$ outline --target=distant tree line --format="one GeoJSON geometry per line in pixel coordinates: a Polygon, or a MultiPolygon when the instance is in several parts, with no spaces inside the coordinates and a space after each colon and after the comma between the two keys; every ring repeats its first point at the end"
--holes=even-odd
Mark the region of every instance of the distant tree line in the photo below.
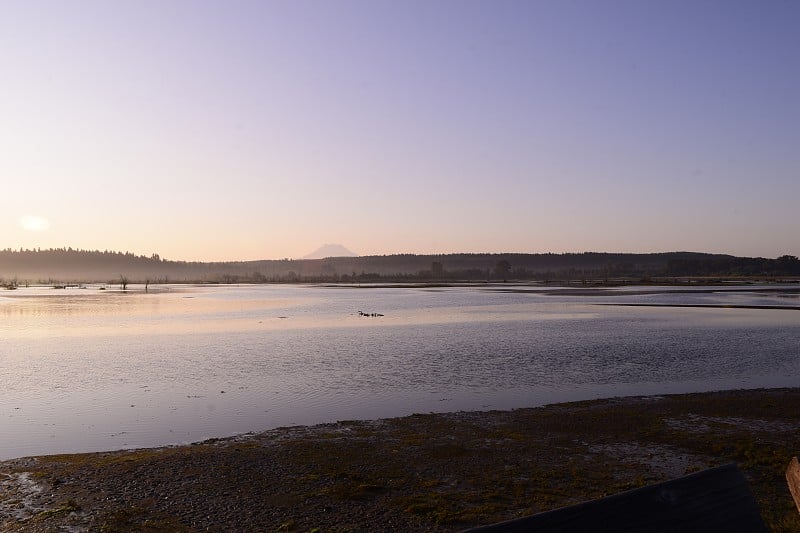
{"type": "Polygon", "coordinates": [[[118,284],[122,278],[131,283],[202,282],[211,283],[328,282],[350,283],[431,281],[435,282],[536,280],[544,282],[574,280],[604,280],[625,279],[643,281],[655,278],[710,277],[800,277],[800,262],[796,256],[786,255],[773,259],[687,252],[673,252],[646,254],[600,253],[596,252],[553,254],[464,254],[422,255],[408,254],[299,260],[290,259],[228,262],[190,262],[165,260],[155,253],[148,256],[133,253],[65,248],[27,250],[0,249],[0,286],[16,286],[21,283],[84,282],[105,282],[118,284]]]}
{"type": "Polygon", "coordinates": [[[800,276],[800,261],[797,256],[784,255],[774,259],[722,256],[717,256],[706,258],[678,258],[672,259],[668,262],[665,275],[672,276],[727,276],[731,277],[744,276],[761,276],[765,275],[780,276],[800,276]]]}

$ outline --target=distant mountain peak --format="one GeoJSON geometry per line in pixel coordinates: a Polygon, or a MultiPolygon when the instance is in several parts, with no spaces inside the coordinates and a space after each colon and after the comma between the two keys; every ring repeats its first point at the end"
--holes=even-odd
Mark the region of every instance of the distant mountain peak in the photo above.
{"type": "Polygon", "coordinates": [[[302,259],[321,259],[329,257],[356,257],[359,255],[339,244],[324,244],[313,252],[303,257],[302,259]]]}

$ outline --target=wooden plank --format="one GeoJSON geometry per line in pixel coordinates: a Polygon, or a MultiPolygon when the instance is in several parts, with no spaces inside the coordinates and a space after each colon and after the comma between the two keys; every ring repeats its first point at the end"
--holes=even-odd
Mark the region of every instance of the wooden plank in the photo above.
{"type": "Polygon", "coordinates": [[[800,511],[800,462],[798,461],[798,457],[793,457],[789,464],[786,473],[786,477],[789,488],[799,513],[800,511]]]}
{"type": "Polygon", "coordinates": [[[607,497],[510,521],[468,530],[474,533],[571,532],[589,531],[598,532],[638,532],[645,531],[649,533],[726,531],[731,532],[756,532],[767,531],[745,478],[735,465],[727,465],[706,470],[665,482],[617,494],[607,497]]]}

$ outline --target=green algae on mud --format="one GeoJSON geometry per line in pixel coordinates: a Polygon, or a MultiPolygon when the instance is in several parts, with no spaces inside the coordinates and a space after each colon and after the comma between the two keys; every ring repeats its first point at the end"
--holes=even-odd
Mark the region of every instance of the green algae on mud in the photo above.
{"type": "Polygon", "coordinates": [[[514,518],[669,479],[709,467],[734,462],[744,471],[765,521],[773,531],[800,531],[800,519],[785,483],[784,472],[792,456],[800,452],[800,389],[774,389],[596,400],[509,411],[426,414],[376,421],[347,421],[310,427],[291,427],[179,447],[17,459],[0,463],[0,521],[2,531],[51,531],[63,525],[90,531],[192,531],[233,529],[259,531],[362,531],[380,529],[411,531],[452,531],[514,518]],[[14,485],[13,480],[24,472],[28,485],[14,485]]]}

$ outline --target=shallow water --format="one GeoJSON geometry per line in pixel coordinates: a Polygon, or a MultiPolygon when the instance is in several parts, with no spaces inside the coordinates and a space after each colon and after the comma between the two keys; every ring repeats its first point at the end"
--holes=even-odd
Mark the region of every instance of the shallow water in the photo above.
{"type": "Polygon", "coordinates": [[[94,287],[67,289],[34,288],[0,292],[0,459],[35,454],[100,450],[181,443],[286,425],[404,415],[417,412],[512,408],[569,400],[632,394],[680,392],[735,388],[797,386],[800,382],[800,315],[798,295],[792,287],[694,288],[690,292],[649,287],[593,291],[519,287],[392,288],[293,286],[172,286],[123,293],[94,287]],[[358,311],[384,314],[380,317],[360,317],[358,311]]]}

